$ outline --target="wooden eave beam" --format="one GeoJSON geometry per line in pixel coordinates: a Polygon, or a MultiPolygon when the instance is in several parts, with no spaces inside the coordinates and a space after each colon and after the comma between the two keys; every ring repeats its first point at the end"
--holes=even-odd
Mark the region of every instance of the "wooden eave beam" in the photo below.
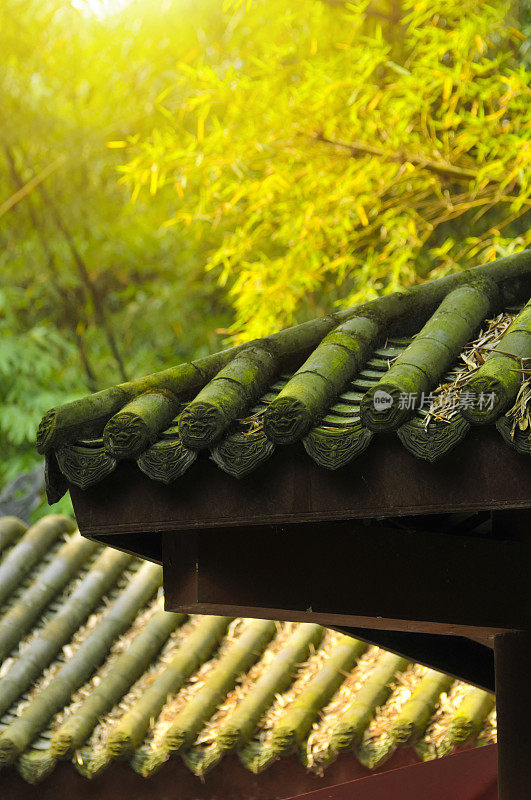
{"type": "Polygon", "coordinates": [[[528,601],[530,565],[528,548],[523,542],[475,536],[462,536],[365,525],[353,521],[323,524],[263,527],[250,530],[231,529],[163,534],[163,564],[167,607],[174,611],[179,606],[198,604],[223,614],[228,606],[269,610],[272,614],[283,613],[283,619],[303,617],[328,624],[333,618],[339,624],[390,630],[465,635],[465,628],[476,629],[480,638],[499,631],[531,628],[531,605],[528,601]]]}
{"type": "Polygon", "coordinates": [[[200,459],[180,478],[168,486],[149,479],[131,462],[123,461],[114,472],[99,484],[84,490],[69,485],[80,530],[85,535],[100,536],[170,530],[190,530],[307,522],[476,511],[526,508],[530,505],[531,460],[504,444],[496,429],[472,429],[466,440],[439,462],[430,464],[417,459],[404,449],[396,435],[377,436],[362,457],[337,471],[328,471],[316,465],[299,445],[279,448],[268,461],[247,477],[237,480],[225,473],[206,457],[200,459]]]}
{"type": "Polygon", "coordinates": [[[528,582],[531,560],[527,542],[518,538],[494,538],[479,534],[439,533],[432,530],[406,530],[352,521],[240,529],[163,533],[164,590],[167,610],[315,622],[339,629],[349,629],[354,635],[493,691],[494,679],[492,648],[494,634],[505,631],[531,628],[528,582]],[[446,636],[460,637],[448,644],[446,636]]]}

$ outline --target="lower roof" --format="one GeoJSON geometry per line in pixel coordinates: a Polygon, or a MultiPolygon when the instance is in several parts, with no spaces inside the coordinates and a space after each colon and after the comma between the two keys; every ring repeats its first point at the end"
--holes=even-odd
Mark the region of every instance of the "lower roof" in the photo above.
{"type": "Polygon", "coordinates": [[[379,769],[398,753],[407,754],[405,761],[440,758],[460,747],[486,744],[497,740],[493,695],[388,652],[316,625],[221,617],[189,616],[163,611],[161,568],[82,538],[68,517],[47,516],[30,528],[14,518],[0,519],[0,766],[13,765],[27,782],[52,781],[57,764],[69,761],[83,777],[98,776],[121,760],[142,777],[153,776],[179,755],[188,774],[212,780],[235,763],[248,775],[274,774],[283,760],[296,758],[307,773],[327,773],[339,759],[368,770],[379,769]]]}

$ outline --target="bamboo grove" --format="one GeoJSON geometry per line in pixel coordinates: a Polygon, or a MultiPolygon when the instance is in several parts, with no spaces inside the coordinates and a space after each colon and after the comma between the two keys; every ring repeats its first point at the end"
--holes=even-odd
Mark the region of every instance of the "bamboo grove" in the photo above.
{"type": "Polygon", "coordinates": [[[220,39],[209,40],[206,49],[190,52],[180,66],[180,78],[160,95],[151,133],[111,143],[124,151],[123,179],[136,197],[160,194],[173,197],[174,209],[165,224],[188,229],[207,246],[207,267],[229,291],[237,314],[231,330],[238,340],[248,340],[293,323],[303,306],[309,317],[336,302],[346,307],[415,282],[420,277],[432,277],[506,254],[529,243],[530,86],[523,50],[526,38],[513,4],[502,2],[485,4],[478,0],[373,4],[369,2],[330,3],[308,0],[290,3],[253,0],[227,3],[227,25],[220,39]]]}
{"type": "MultiPolygon", "coordinates": [[[[0,40],[6,63],[0,80],[6,119],[0,143],[0,226],[2,285],[0,292],[0,433],[3,443],[0,484],[35,464],[32,437],[45,409],[116,383],[204,357],[211,352],[374,299],[380,295],[520,251],[529,245],[529,83],[528,12],[501,0],[486,5],[476,0],[405,3],[333,2],[314,0],[228,2],[180,0],[153,10],[145,0],[121,3],[60,0],[5,0],[0,40]]],[[[259,353],[252,369],[265,377],[272,365],[259,353]]],[[[168,416],[171,403],[156,403],[159,424],[168,416]]],[[[119,451],[119,438],[110,427],[106,438],[119,451]]]]}

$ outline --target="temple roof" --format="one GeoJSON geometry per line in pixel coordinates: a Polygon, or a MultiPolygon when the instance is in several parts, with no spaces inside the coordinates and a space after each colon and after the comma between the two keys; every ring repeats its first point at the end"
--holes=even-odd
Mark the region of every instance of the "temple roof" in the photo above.
{"type": "Polygon", "coordinates": [[[405,448],[417,457],[432,462],[444,457],[465,438],[472,426],[495,425],[506,445],[525,455],[531,452],[530,398],[531,330],[531,251],[525,251],[497,262],[416,286],[407,292],[386,295],[370,302],[174,368],[107,389],[47,412],[38,431],[37,446],[47,457],[49,498],[52,503],[66,491],[66,481],[85,489],[111,474],[120,460],[133,460],[151,480],[172,483],[191,467],[201,451],[207,452],[220,468],[236,478],[249,474],[284,445],[300,442],[310,458],[326,469],[337,469],[362,456],[375,437],[383,433],[397,435],[405,448]]]}
{"type": "Polygon", "coordinates": [[[201,777],[230,756],[237,757],[246,770],[259,774],[280,759],[294,757],[305,766],[296,767],[320,773],[338,758],[354,758],[371,771],[407,747],[418,760],[438,758],[462,747],[496,741],[494,698],[489,693],[383,650],[313,624],[176,614],[163,611],[160,567],[81,538],[71,519],[53,514],[28,528],[16,518],[0,518],[0,767],[14,765],[24,779],[34,784],[50,775],[59,761],[69,760],[82,775],[92,778],[118,759],[127,759],[132,769],[146,778],[180,754],[185,769],[201,777]]]}

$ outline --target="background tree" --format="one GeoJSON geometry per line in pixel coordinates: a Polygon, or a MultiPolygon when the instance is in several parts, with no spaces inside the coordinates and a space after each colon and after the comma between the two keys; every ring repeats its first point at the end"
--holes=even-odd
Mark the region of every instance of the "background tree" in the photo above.
{"type": "Polygon", "coordinates": [[[137,198],[143,188],[174,198],[177,209],[167,223],[186,228],[208,248],[206,266],[228,290],[237,314],[232,329],[238,339],[252,338],[338,305],[349,305],[421,280],[492,259],[529,245],[531,130],[529,73],[519,50],[526,39],[508,2],[472,0],[321,2],[317,0],[251,0],[228,3],[224,28],[179,65],[179,78],[160,95],[151,133],[115,144],[126,147],[129,160],[122,171],[137,198]]]}
{"type": "Polygon", "coordinates": [[[68,0],[5,0],[1,9],[0,46],[3,57],[0,85],[2,123],[0,137],[0,402],[0,485],[37,462],[33,440],[40,416],[48,407],[121,380],[220,348],[217,327],[226,325],[231,316],[213,276],[205,280],[196,242],[178,230],[161,231],[159,222],[173,213],[173,202],[162,196],[131,204],[128,190],[118,185],[116,169],[121,156],[106,143],[150,122],[155,100],[167,82],[178,77],[173,65],[197,42],[198,27],[192,15],[184,25],[186,3],[167,4],[154,15],[149,3],[133,2],[116,13],[97,14],[80,0],[75,8],[68,0]]]}
{"type": "Polygon", "coordinates": [[[248,0],[175,0],[156,4],[140,0],[2,0],[0,34],[3,67],[0,76],[0,484],[37,462],[33,438],[39,417],[48,407],[94,390],[220,349],[228,334],[240,341],[392,289],[499,256],[528,245],[530,132],[529,3],[517,14],[502,0],[419,0],[248,0]]]}

